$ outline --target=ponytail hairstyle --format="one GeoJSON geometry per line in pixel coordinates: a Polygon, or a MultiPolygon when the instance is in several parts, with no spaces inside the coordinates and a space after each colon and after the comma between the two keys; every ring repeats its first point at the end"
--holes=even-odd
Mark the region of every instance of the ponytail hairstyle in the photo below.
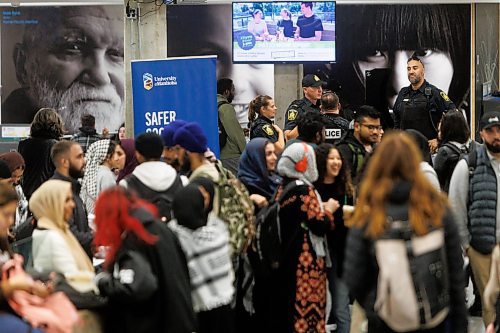
{"type": "Polygon", "coordinates": [[[257,97],[252,100],[249,104],[248,119],[250,123],[254,121],[258,114],[260,114],[260,111],[262,107],[267,107],[272,99],[270,96],[266,95],[258,95],[257,97]]]}

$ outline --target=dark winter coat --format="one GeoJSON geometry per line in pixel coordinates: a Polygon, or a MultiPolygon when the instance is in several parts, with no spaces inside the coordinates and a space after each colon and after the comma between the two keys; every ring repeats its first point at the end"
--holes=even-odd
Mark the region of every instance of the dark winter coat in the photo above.
{"type": "MultiPolygon", "coordinates": [[[[373,241],[365,236],[365,228],[352,227],[349,231],[346,248],[343,278],[353,297],[364,307],[369,323],[369,332],[392,332],[375,313],[374,306],[377,290],[378,270],[373,241]]],[[[445,243],[449,274],[450,296],[450,311],[448,317],[449,322],[432,329],[422,332],[431,333],[442,333],[447,332],[444,327],[448,323],[451,328],[448,332],[467,333],[467,316],[464,293],[465,277],[463,269],[463,261],[458,230],[453,218],[451,211],[447,211],[443,219],[443,225],[445,233],[445,243]]],[[[395,186],[390,194],[386,211],[388,215],[398,219],[407,219],[408,213],[407,201],[409,196],[410,185],[395,186]]]]}
{"type": "Polygon", "coordinates": [[[42,183],[51,178],[55,170],[55,166],[52,162],[50,154],[52,146],[58,141],[56,139],[39,137],[31,137],[19,142],[18,151],[23,157],[25,161],[25,169],[21,185],[28,202],[32,194],[42,183]]]}
{"type": "Polygon", "coordinates": [[[115,258],[115,263],[108,266],[111,274],[116,266],[115,271],[130,270],[134,274],[126,274],[116,279],[111,278],[112,274],[106,278],[99,280],[98,286],[102,294],[109,297],[109,304],[104,317],[107,332],[136,333],[154,333],[158,332],[173,333],[187,333],[196,332],[197,324],[191,299],[190,281],[185,256],[175,235],[165,224],[155,220],[152,215],[141,209],[133,212],[134,216],[142,222],[148,232],[157,236],[158,240],[155,244],[149,245],[139,242],[133,234],[127,234],[115,258]],[[132,283],[120,283],[130,279],[130,275],[134,276],[132,283]]]}

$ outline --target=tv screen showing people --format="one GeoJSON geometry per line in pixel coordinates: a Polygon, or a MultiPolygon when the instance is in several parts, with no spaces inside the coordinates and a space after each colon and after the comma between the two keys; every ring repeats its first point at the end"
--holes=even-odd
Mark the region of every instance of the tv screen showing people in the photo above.
{"type": "Polygon", "coordinates": [[[261,2],[257,3],[241,2],[233,2],[232,9],[233,43],[233,63],[280,63],[327,62],[332,63],[336,61],[335,20],[335,2],[331,1],[323,2],[261,2]]]}

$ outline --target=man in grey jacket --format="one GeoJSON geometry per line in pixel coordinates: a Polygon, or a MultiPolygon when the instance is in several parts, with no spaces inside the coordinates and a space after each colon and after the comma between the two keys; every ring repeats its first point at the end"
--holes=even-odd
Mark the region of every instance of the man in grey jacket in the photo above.
{"type": "MultiPolygon", "coordinates": [[[[489,278],[492,250],[500,239],[500,203],[498,199],[500,179],[500,112],[496,111],[485,114],[481,117],[479,125],[480,129],[480,134],[484,144],[477,147],[475,154],[475,162],[471,157],[469,163],[465,160],[460,160],[455,168],[450,182],[449,197],[459,229],[463,248],[467,252],[476,283],[482,299],[485,286],[489,278]],[[472,171],[468,168],[473,166],[472,171]]],[[[483,320],[486,325],[493,322],[495,317],[495,312],[486,310],[483,303],[483,320]]]]}

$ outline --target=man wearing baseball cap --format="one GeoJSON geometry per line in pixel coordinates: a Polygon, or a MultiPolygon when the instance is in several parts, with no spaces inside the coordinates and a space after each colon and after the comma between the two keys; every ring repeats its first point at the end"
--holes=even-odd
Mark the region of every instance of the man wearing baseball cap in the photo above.
{"type": "Polygon", "coordinates": [[[312,74],[308,74],[303,77],[302,82],[304,97],[301,99],[293,101],[288,108],[285,115],[285,120],[284,133],[287,140],[293,139],[298,136],[297,124],[296,122],[299,114],[307,112],[319,112],[319,101],[322,95],[322,85],[325,83],[316,75],[312,74]]]}
{"type": "Polygon", "coordinates": [[[450,182],[449,197],[461,237],[462,247],[466,250],[478,289],[480,293],[483,307],[483,320],[486,325],[492,323],[495,317],[495,312],[487,308],[483,302],[484,289],[490,275],[491,253],[500,238],[500,203],[498,199],[500,179],[500,111],[495,111],[484,114],[479,121],[480,135],[483,141],[483,145],[477,145],[476,150],[471,152],[466,159],[460,160],[456,166],[450,182]]]}

